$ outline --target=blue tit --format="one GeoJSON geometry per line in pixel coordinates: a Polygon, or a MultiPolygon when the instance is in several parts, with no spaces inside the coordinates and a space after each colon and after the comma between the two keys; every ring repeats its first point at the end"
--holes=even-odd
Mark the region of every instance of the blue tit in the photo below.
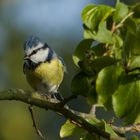
{"type": "MultiPolygon", "coordinates": [[[[64,76],[65,66],[61,58],[56,54],[54,50],[47,45],[47,43],[45,43],[41,42],[39,38],[34,36],[32,36],[25,42],[24,47],[24,53],[25,51],[23,70],[25,75],[28,82],[33,89],[39,93],[47,95],[49,97],[54,97],[55,94],[56,99],[58,94],[58,89],[62,81],[64,76]]],[[[60,95],[58,96],[59,100],[61,98],[60,95]]]]}

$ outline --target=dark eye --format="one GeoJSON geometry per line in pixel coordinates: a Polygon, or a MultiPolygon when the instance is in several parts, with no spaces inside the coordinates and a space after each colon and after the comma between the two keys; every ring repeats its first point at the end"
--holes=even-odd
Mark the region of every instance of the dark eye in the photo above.
{"type": "Polygon", "coordinates": [[[35,50],[31,53],[34,54],[38,53],[37,52],[37,50],[35,50]]]}

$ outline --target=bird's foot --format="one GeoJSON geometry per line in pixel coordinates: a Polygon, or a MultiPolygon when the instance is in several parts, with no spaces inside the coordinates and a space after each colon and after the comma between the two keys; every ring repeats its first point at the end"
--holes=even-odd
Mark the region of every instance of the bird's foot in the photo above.
{"type": "Polygon", "coordinates": [[[58,93],[60,92],[56,92],[52,94],[51,93],[51,97],[61,102],[65,99],[58,93]]]}

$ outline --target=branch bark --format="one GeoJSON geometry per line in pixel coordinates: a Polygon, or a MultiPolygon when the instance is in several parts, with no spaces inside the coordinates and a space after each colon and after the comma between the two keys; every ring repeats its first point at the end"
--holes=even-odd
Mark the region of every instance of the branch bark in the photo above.
{"type": "Polygon", "coordinates": [[[37,106],[41,108],[53,110],[53,111],[57,112],[62,115],[66,118],[67,118],[75,122],[80,125],[86,130],[90,133],[96,134],[101,136],[109,140],[110,138],[110,134],[93,125],[92,125],[85,120],[81,115],[83,115],[83,113],[81,113],[81,114],[68,108],[62,107],[62,105],[61,103],[56,101],[57,100],[50,100],[45,97],[46,96],[41,96],[40,94],[36,93],[32,93],[28,91],[26,91],[19,89],[9,89],[11,90],[1,91],[0,94],[0,100],[16,100],[21,101],[28,104],[37,106]]]}
{"type": "MultiPolygon", "coordinates": [[[[96,134],[108,140],[118,139],[119,140],[120,138],[121,137],[112,138],[109,133],[106,132],[102,130],[96,126],[92,124],[91,124],[87,121],[89,117],[90,118],[91,118],[91,114],[88,114],[80,112],[73,110],[66,106],[62,106],[64,105],[62,101],[62,103],[53,99],[47,99],[46,97],[34,92],[35,93],[28,92],[30,91],[26,91],[19,89],[11,89],[9,90],[1,91],[0,94],[0,100],[14,100],[21,101],[30,105],[34,105],[47,110],[49,109],[54,111],[62,115],[66,118],[69,119],[74,122],[80,126],[84,129],[91,134],[96,134]]],[[[125,138],[121,138],[121,140],[126,140],[125,138]]]]}

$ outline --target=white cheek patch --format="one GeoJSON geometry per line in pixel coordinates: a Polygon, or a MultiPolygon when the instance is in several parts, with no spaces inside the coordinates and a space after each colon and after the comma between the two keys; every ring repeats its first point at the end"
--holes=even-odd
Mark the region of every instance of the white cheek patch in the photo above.
{"type": "Polygon", "coordinates": [[[35,54],[30,57],[31,61],[35,62],[36,63],[40,62],[44,62],[48,56],[49,50],[47,49],[43,50],[45,49],[41,49],[39,50],[38,50],[36,54],[35,54]]]}

